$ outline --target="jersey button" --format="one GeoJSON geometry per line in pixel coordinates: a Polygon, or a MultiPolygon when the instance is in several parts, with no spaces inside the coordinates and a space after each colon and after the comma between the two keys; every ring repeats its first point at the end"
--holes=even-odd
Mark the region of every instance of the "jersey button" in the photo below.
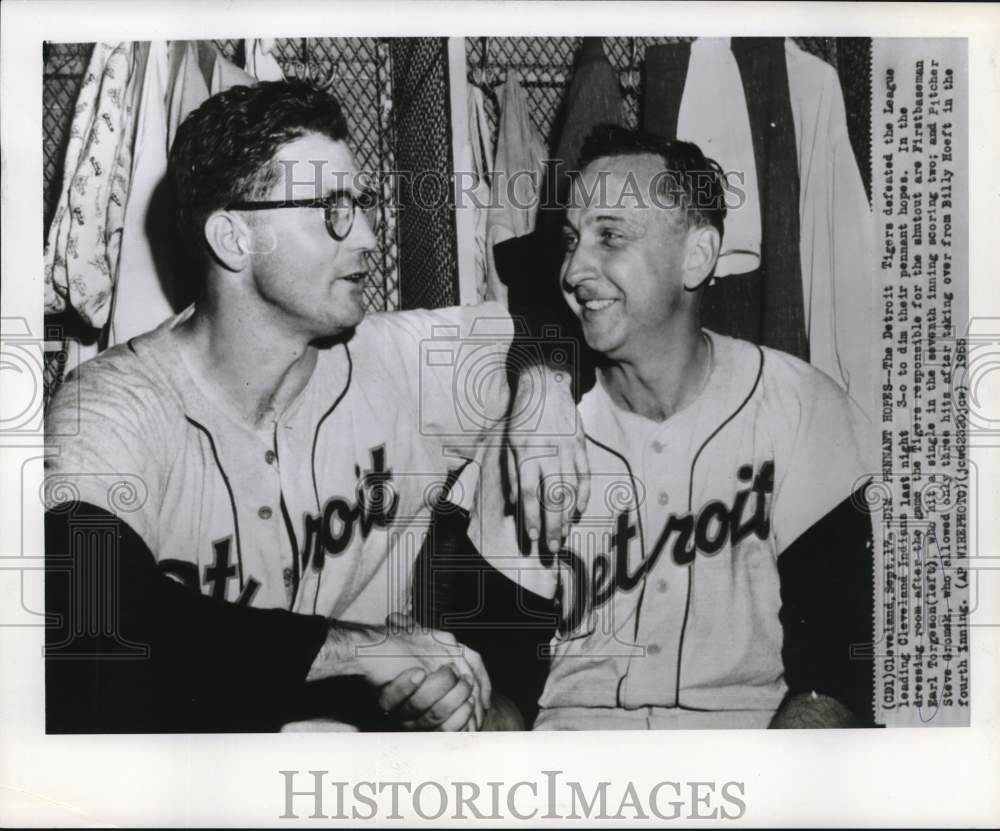
{"type": "Polygon", "coordinates": [[[659,441],[657,440],[652,442],[652,448],[654,452],[658,454],[663,452],[665,446],[659,441]]]}
{"type": "Polygon", "coordinates": [[[267,464],[273,464],[276,458],[276,455],[274,451],[269,449],[266,452],[264,457],[267,464]]]}
{"type": "Polygon", "coordinates": [[[659,504],[664,506],[669,503],[669,497],[668,493],[664,492],[660,492],[658,498],[659,504]]]}
{"type": "Polygon", "coordinates": [[[656,644],[651,644],[647,650],[648,654],[654,656],[659,654],[661,650],[660,646],[656,644]]]}
{"type": "Polygon", "coordinates": [[[258,516],[262,519],[266,520],[271,518],[272,514],[272,509],[267,506],[261,506],[258,511],[258,516]]]}
{"type": "Polygon", "coordinates": [[[659,579],[657,583],[657,589],[659,593],[665,593],[669,590],[669,585],[667,581],[663,579],[659,579]]]}

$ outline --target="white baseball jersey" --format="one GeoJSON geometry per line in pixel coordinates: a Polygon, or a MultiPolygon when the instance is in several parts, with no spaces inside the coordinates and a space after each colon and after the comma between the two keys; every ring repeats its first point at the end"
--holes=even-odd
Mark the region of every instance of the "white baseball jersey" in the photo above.
{"type": "Polygon", "coordinates": [[[512,331],[510,319],[500,305],[369,315],[348,341],[320,351],[312,378],[283,414],[261,431],[247,426],[213,387],[184,361],[173,328],[194,310],[188,309],[153,331],[107,351],[81,366],[55,396],[48,418],[50,456],[46,460],[46,501],[49,508],[67,500],[83,500],[118,515],[144,539],[164,572],[202,592],[227,601],[380,624],[389,612],[407,609],[411,568],[427,529],[429,507],[440,494],[447,470],[459,461],[443,453],[445,435],[458,445],[501,416],[508,396],[503,371],[479,372],[483,367],[502,368],[512,331]]]}
{"type": "MultiPolygon", "coordinates": [[[[869,472],[862,446],[867,430],[862,414],[829,378],[787,354],[709,332],[714,366],[699,398],[661,423],[616,407],[600,383],[584,396],[578,408],[587,436],[592,479],[589,506],[563,548],[561,597],[568,623],[552,642],[553,660],[535,727],[624,727],[632,714],[637,726],[764,726],[784,695],[778,556],[801,534],[850,496],[869,472]],[[692,724],[675,717],[686,710],[746,713],[747,718],[715,720],[698,715],[692,724]]],[[[476,540],[495,565],[504,562],[503,552],[517,551],[513,518],[493,509],[473,523],[476,540]]],[[[507,556],[507,568],[537,592],[545,581],[529,570],[522,555],[507,556]]]]}

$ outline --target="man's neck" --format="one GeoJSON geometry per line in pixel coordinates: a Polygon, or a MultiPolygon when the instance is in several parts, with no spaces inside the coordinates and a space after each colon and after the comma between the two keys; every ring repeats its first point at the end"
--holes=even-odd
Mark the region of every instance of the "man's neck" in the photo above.
{"type": "Polygon", "coordinates": [[[599,367],[600,381],[617,407],[656,421],[663,421],[695,400],[704,388],[711,370],[711,342],[697,328],[681,337],[642,349],[635,358],[608,361],[599,367]]]}
{"type": "Polygon", "coordinates": [[[207,303],[196,308],[194,313],[178,330],[187,359],[205,379],[215,386],[248,425],[258,428],[275,421],[306,385],[315,366],[317,351],[302,334],[290,332],[252,310],[227,309],[223,314],[207,303]]]}

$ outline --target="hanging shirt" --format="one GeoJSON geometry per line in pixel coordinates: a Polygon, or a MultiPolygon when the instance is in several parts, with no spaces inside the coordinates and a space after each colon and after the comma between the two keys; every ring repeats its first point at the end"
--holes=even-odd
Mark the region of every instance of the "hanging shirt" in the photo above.
{"type": "Polygon", "coordinates": [[[119,255],[124,206],[128,190],[129,146],[127,139],[130,117],[127,94],[133,46],[125,43],[96,43],[79,92],[64,161],[63,184],[54,216],[49,228],[45,250],[45,312],[60,313],[70,306],[90,327],[101,328],[107,321],[119,255]]]}
{"type": "Polygon", "coordinates": [[[500,94],[500,115],[493,183],[493,198],[487,220],[486,245],[488,267],[487,280],[487,299],[506,302],[507,290],[499,276],[492,250],[497,243],[528,234],[533,230],[546,153],[544,143],[531,121],[529,103],[516,71],[509,71],[500,94]]]}
{"type": "MultiPolygon", "coordinates": [[[[849,140],[843,96],[835,69],[801,49],[790,39],[782,40],[784,67],[770,64],[767,39],[740,39],[740,78],[746,101],[744,109],[760,128],[755,150],[762,215],[762,244],[771,248],[772,257],[763,257],[763,280],[787,277],[793,268],[800,271],[801,299],[795,298],[793,310],[785,301],[777,322],[771,321],[775,294],[769,296],[758,271],[740,277],[746,287],[729,280],[719,284],[723,294],[721,316],[712,317],[711,295],[706,296],[706,322],[744,337],[810,358],[811,363],[834,379],[873,421],[877,410],[871,356],[877,336],[875,259],[871,212],[849,140]],[[774,173],[761,174],[761,158],[768,166],[783,165],[786,154],[774,145],[784,131],[785,109],[789,110],[792,133],[781,145],[793,142],[797,168],[789,174],[799,179],[797,217],[784,216],[767,193],[786,191],[787,178],[776,182],[774,173]],[[796,264],[776,265],[773,254],[782,255],[782,241],[798,237],[796,264]],[[793,347],[800,328],[807,341],[805,352],[793,347]],[[772,330],[789,328],[782,320],[791,315],[796,323],[788,334],[772,330]],[[745,327],[745,309],[761,307],[745,327]],[[791,345],[772,339],[792,337],[791,345]],[[785,227],[795,218],[793,234],[785,227]],[[784,90],[774,87],[779,76],[784,90]]],[[[698,44],[652,47],[647,52],[646,129],[667,136],[680,134],[679,96],[693,84],[702,85],[695,59],[698,44]]]]}
{"type": "Polygon", "coordinates": [[[877,410],[874,352],[878,334],[878,280],[872,213],[849,138],[843,95],[836,71],[823,60],[807,53],[788,38],[784,39],[791,102],[797,140],[800,183],[800,252],[806,324],[810,347],[810,362],[840,383],[874,423],[877,410]]]}
{"type": "Polygon", "coordinates": [[[732,197],[737,193],[744,194],[738,203],[735,198],[727,200],[729,209],[725,219],[724,236],[714,276],[719,277],[752,271],[759,266],[761,257],[761,218],[757,176],[747,104],[739,69],[728,38],[700,38],[691,45],[688,75],[678,113],[677,138],[697,144],[707,157],[719,163],[727,177],[732,197]]]}
{"type": "Polygon", "coordinates": [[[124,225],[118,282],[116,286],[108,345],[124,342],[153,328],[190,302],[195,288],[184,281],[188,271],[178,267],[173,212],[167,180],[168,154],[178,127],[185,117],[211,95],[237,83],[252,84],[254,79],[222,57],[213,45],[190,41],[153,42],[139,54],[142,64],[136,74],[142,79],[136,90],[135,131],[129,192],[124,225]]]}
{"type": "Polygon", "coordinates": [[[482,91],[478,87],[470,86],[468,92],[468,118],[469,136],[467,149],[468,165],[459,169],[463,172],[467,170],[474,180],[469,196],[471,204],[465,206],[474,212],[474,236],[476,285],[479,300],[485,299],[487,292],[487,261],[486,244],[488,211],[491,195],[489,182],[493,172],[493,144],[482,91]]]}
{"type": "Polygon", "coordinates": [[[276,81],[283,80],[284,76],[281,68],[273,54],[275,43],[274,39],[249,39],[244,41],[245,64],[244,68],[246,72],[258,81],[276,81]]]}

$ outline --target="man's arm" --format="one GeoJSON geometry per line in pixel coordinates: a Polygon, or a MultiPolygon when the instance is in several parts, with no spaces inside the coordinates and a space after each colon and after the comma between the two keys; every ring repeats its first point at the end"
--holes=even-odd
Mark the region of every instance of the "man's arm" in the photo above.
{"type": "MultiPolygon", "coordinates": [[[[52,733],[271,731],[301,715],[297,710],[305,696],[307,680],[360,678],[377,693],[400,676],[419,690],[426,677],[435,708],[431,713],[403,714],[395,721],[408,729],[460,729],[476,718],[481,723],[490,685],[477,655],[454,646],[454,640],[443,633],[406,633],[387,627],[363,626],[275,609],[257,609],[221,601],[193,592],[161,572],[150,549],[128,524],[103,509],[84,503],[63,503],[46,514],[46,610],[51,620],[46,633],[47,730],[52,733]]],[[[333,693],[357,694],[357,687],[344,684],[333,693]]]]}
{"type": "Polygon", "coordinates": [[[780,556],[778,563],[782,602],[780,617],[784,630],[783,659],[789,692],[773,721],[771,727],[870,726],[873,722],[874,664],[870,654],[874,622],[873,563],[871,553],[871,522],[862,487],[797,538],[780,556]]]}
{"type": "MultiPolygon", "coordinates": [[[[492,703],[483,729],[525,729],[530,727],[537,713],[537,703],[545,683],[549,665],[548,646],[558,624],[558,610],[554,601],[539,596],[522,586],[510,575],[503,573],[480,554],[468,535],[469,513],[455,505],[435,511],[429,532],[417,559],[413,577],[414,615],[421,623],[450,633],[481,655],[493,684],[492,703]]],[[[525,566],[516,553],[511,559],[511,568],[525,566]]]]}
{"type": "Polygon", "coordinates": [[[51,622],[46,631],[47,728],[49,732],[156,732],[278,729],[325,637],[327,627],[325,619],[227,604],[193,592],[162,573],[145,543],[126,523],[104,510],[85,503],[66,503],[46,513],[46,610],[51,622]]]}

